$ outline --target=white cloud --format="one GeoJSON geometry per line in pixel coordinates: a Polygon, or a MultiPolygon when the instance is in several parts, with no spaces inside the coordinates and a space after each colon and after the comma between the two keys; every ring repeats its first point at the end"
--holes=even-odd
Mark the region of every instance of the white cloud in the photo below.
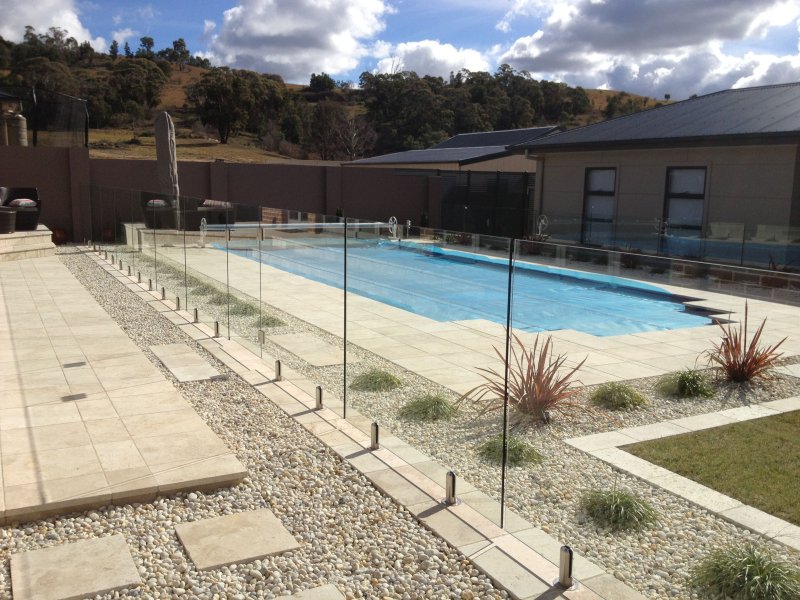
{"type": "Polygon", "coordinates": [[[559,0],[551,2],[543,14],[544,2],[537,0],[516,0],[502,22],[510,28],[514,19],[538,11],[543,18],[540,31],[515,39],[497,61],[532,73],[533,77],[565,81],[573,85],[616,89],[658,97],[668,92],[677,99],[735,86],[775,83],[798,79],[799,55],[781,56],[737,50],[723,51],[723,42],[737,49],[746,48],[753,40],[766,39],[778,28],[800,26],[800,3],[784,0],[725,0],[559,0]]]}
{"type": "Polygon", "coordinates": [[[112,39],[116,40],[118,44],[123,45],[127,41],[131,39],[136,38],[140,33],[130,28],[123,28],[123,29],[112,31],[112,39]]]}
{"type": "Polygon", "coordinates": [[[6,6],[0,24],[0,36],[11,41],[18,42],[22,40],[25,32],[25,27],[29,25],[35,28],[37,33],[46,33],[50,27],[58,27],[66,31],[79,42],[89,41],[96,51],[105,51],[107,44],[105,39],[101,37],[93,37],[81,22],[78,8],[73,0],[38,0],[34,2],[15,2],[13,8],[6,6]]]}
{"type": "Polygon", "coordinates": [[[216,28],[216,23],[211,20],[205,19],[204,22],[203,33],[203,37],[209,36],[216,28]]]}
{"type": "Polygon", "coordinates": [[[385,0],[241,0],[238,5],[226,11],[218,34],[213,36],[209,49],[215,63],[279,74],[291,82],[307,82],[311,73],[323,71],[332,75],[344,73],[357,67],[361,59],[369,54],[367,43],[385,28],[384,17],[394,11],[385,0]]]}
{"type": "Polygon", "coordinates": [[[450,44],[444,44],[434,40],[422,40],[424,41],[402,43],[393,48],[389,55],[378,61],[377,72],[413,71],[420,75],[436,75],[447,78],[451,72],[457,72],[462,69],[467,69],[471,71],[490,71],[489,61],[480,53],[472,49],[458,49],[450,44]]]}

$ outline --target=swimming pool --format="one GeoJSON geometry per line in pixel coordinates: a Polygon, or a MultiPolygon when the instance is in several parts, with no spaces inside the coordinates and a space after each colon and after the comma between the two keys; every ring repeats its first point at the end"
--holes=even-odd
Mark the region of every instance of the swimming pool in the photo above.
{"type": "MultiPolygon", "coordinates": [[[[440,321],[484,319],[505,325],[508,275],[507,261],[421,244],[402,242],[349,240],[347,249],[348,291],[440,321]]],[[[667,292],[655,286],[614,277],[528,264],[517,261],[515,265],[513,283],[512,322],[514,328],[530,332],[572,329],[599,336],[617,335],[707,325],[710,318],[685,311],[684,306],[667,292]]],[[[229,252],[329,285],[343,287],[343,247],[341,243],[321,245],[306,240],[274,241],[269,245],[262,245],[261,249],[250,247],[232,247],[229,252]]]]}

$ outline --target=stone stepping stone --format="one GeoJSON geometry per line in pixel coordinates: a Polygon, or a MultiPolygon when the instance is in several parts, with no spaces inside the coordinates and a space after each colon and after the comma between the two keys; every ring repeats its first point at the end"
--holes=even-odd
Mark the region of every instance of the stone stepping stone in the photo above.
{"type": "Polygon", "coordinates": [[[44,549],[13,554],[10,561],[13,596],[14,600],[70,600],[90,597],[120,589],[141,585],[141,580],[124,537],[118,534],[108,537],[85,540],[44,549]]]}
{"type": "Polygon", "coordinates": [[[269,556],[297,549],[301,546],[269,509],[262,509],[193,522],[177,524],[175,528],[178,537],[192,560],[199,570],[208,570],[236,563],[246,563],[269,556]]]}
{"type": "Polygon", "coordinates": [[[301,591],[294,594],[290,597],[296,600],[345,600],[346,597],[332,584],[322,586],[301,591]]]}
{"type": "Polygon", "coordinates": [[[219,376],[221,374],[203,358],[187,345],[183,343],[152,345],[150,349],[164,365],[180,382],[208,380],[219,376]]]}

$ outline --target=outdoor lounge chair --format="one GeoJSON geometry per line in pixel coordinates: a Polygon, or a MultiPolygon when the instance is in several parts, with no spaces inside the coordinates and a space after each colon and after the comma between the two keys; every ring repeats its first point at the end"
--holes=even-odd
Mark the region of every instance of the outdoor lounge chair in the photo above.
{"type": "Polygon", "coordinates": [[[38,225],[40,212],[40,202],[37,188],[19,187],[0,187],[0,206],[14,209],[16,213],[15,227],[17,231],[32,231],[36,230],[38,225]]]}
{"type": "Polygon", "coordinates": [[[201,224],[201,220],[205,219],[207,225],[231,225],[235,223],[237,214],[237,206],[231,202],[209,199],[205,199],[195,208],[186,205],[185,224],[186,231],[199,230],[201,224]]]}
{"type": "Polygon", "coordinates": [[[147,228],[152,229],[176,229],[176,208],[174,198],[169,194],[161,194],[153,192],[141,192],[141,204],[144,214],[144,221],[147,228]]]}

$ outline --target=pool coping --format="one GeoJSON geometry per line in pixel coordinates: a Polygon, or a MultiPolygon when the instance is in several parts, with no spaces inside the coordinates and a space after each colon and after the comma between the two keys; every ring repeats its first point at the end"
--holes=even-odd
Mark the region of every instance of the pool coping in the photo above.
{"type": "Polygon", "coordinates": [[[723,519],[794,549],[800,551],[800,527],[744,503],[625,451],[621,447],[631,444],[709,429],[716,427],[800,410],[800,396],[783,399],[664,421],[649,425],[625,428],[613,431],[567,439],[566,443],[609,464],[613,468],[639,478],[652,485],[670,492],[723,519]]]}
{"type": "Polygon", "coordinates": [[[444,505],[446,468],[385,430],[381,433],[382,443],[379,449],[371,450],[371,420],[349,407],[345,419],[331,409],[343,406],[336,398],[326,399],[323,409],[316,409],[316,383],[283,366],[280,379],[276,379],[274,367],[235,340],[214,336],[214,329],[202,323],[195,323],[190,312],[178,309],[174,301],[162,300],[160,291],[152,290],[89,248],[85,253],[131,291],[137,294],[265,397],[361,473],[379,490],[406,508],[420,523],[464,555],[482,572],[517,600],[534,600],[546,593],[548,597],[581,600],[644,600],[644,596],[587,559],[574,553],[573,571],[576,584],[566,591],[556,585],[559,575],[558,561],[562,543],[509,510],[505,510],[507,529],[502,529],[487,515],[500,513],[499,504],[466,482],[459,482],[459,503],[450,506],[444,505]],[[402,501],[413,496],[413,505],[402,501]]]}

